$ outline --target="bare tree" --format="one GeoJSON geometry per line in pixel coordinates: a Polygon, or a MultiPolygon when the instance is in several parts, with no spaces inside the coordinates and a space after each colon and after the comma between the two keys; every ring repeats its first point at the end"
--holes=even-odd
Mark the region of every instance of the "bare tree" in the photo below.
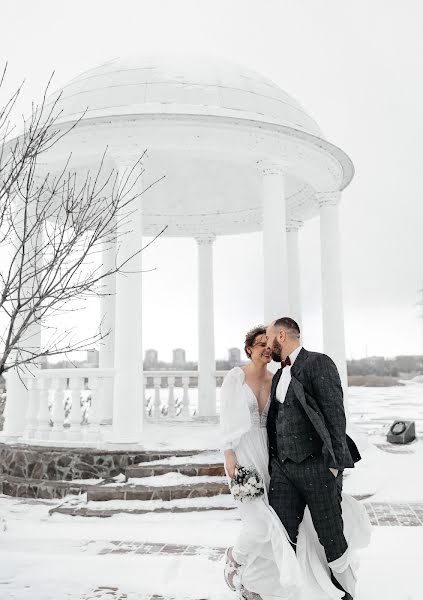
{"type": "MultiPolygon", "coordinates": [[[[48,108],[46,101],[49,84],[39,106],[33,105],[31,116],[25,121],[22,134],[11,141],[13,114],[22,87],[17,88],[0,109],[0,375],[12,368],[27,369],[41,358],[90,348],[110,333],[99,328],[95,334],[82,338],[69,329],[56,326],[54,318],[76,308],[76,302],[104,294],[104,286],[106,279],[119,272],[129,273],[131,259],[144,249],[140,247],[135,254],[119,258],[118,252],[114,266],[106,271],[101,269],[99,253],[115,245],[131,228],[131,217],[136,209],[134,201],[149,188],[140,192],[138,183],[143,174],[142,155],[122,177],[114,170],[105,169],[106,150],[95,172],[88,172],[81,181],[70,168],[69,158],[59,174],[39,176],[39,159],[73,129],[77,123],[64,130],[58,126],[60,94],[48,108]],[[40,348],[38,333],[40,324],[47,333],[40,348]]],[[[0,81],[0,90],[4,83],[5,69],[0,81]]]]}

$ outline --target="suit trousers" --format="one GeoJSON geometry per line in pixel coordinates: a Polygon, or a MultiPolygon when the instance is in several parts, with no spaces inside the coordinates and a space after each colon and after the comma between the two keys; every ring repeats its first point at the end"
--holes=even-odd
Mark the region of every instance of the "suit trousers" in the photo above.
{"type": "Polygon", "coordinates": [[[276,458],[272,458],[269,497],[270,504],[279,517],[287,532],[295,550],[299,527],[307,504],[314,526],[320,542],[324,548],[328,564],[344,554],[347,549],[347,544],[343,532],[343,526],[341,500],[342,484],[342,472],[336,478],[326,465],[322,455],[309,457],[300,463],[296,463],[288,459],[283,462],[276,458]]]}

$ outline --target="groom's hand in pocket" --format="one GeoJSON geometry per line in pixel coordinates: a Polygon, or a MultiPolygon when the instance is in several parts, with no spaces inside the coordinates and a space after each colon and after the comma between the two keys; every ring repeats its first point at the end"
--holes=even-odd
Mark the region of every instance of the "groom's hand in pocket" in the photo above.
{"type": "Polygon", "coordinates": [[[339,472],[338,470],[333,468],[329,468],[329,469],[334,476],[336,478],[339,472]]]}

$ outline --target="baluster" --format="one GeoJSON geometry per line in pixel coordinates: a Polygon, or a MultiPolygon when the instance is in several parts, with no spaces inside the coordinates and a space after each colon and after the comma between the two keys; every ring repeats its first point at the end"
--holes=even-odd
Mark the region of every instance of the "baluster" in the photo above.
{"type": "Polygon", "coordinates": [[[189,413],[189,406],[190,402],[189,393],[189,386],[190,378],[188,377],[182,377],[183,393],[182,406],[181,413],[181,417],[187,418],[190,416],[189,413]]]}
{"type": "Polygon", "coordinates": [[[168,377],[168,389],[169,387],[168,396],[168,417],[174,419],[176,414],[175,399],[174,389],[175,385],[175,377],[168,377]]]}
{"type": "Polygon", "coordinates": [[[154,394],[153,409],[153,413],[152,415],[154,419],[159,419],[161,416],[161,398],[160,394],[161,386],[161,378],[159,377],[154,377],[153,381],[154,385],[154,394]]]}
{"type": "Polygon", "coordinates": [[[52,412],[53,427],[51,433],[51,440],[64,440],[64,392],[66,381],[63,377],[57,377],[53,379],[54,400],[52,412]]]}
{"type": "Polygon", "coordinates": [[[100,440],[100,413],[99,408],[103,398],[104,388],[103,384],[104,380],[99,377],[89,377],[89,386],[91,398],[91,403],[88,415],[89,428],[88,431],[88,441],[96,441],[100,440]]]}
{"type": "Polygon", "coordinates": [[[82,430],[85,435],[87,433],[88,425],[88,421],[91,404],[91,396],[88,383],[88,377],[84,377],[80,399],[81,399],[82,411],[82,430]]]}
{"type": "Polygon", "coordinates": [[[49,440],[51,432],[50,422],[51,418],[51,415],[49,407],[49,392],[51,380],[41,375],[37,379],[37,384],[39,395],[39,409],[37,417],[37,426],[35,436],[36,439],[43,440],[49,440]]]}
{"type": "Polygon", "coordinates": [[[64,388],[64,431],[66,435],[65,437],[68,438],[70,430],[70,423],[71,403],[72,403],[70,390],[69,389],[69,379],[65,377],[64,388]]]}
{"type": "Polygon", "coordinates": [[[150,418],[150,410],[152,410],[149,406],[149,399],[147,395],[147,390],[148,380],[146,375],[144,372],[143,377],[143,399],[144,415],[146,419],[150,418]]]}
{"type": "Polygon", "coordinates": [[[28,397],[29,395],[28,408],[25,420],[25,428],[23,434],[23,438],[28,439],[34,439],[37,428],[37,419],[39,411],[40,403],[40,399],[39,390],[37,384],[37,380],[35,376],[32,377],[28,378],[26,382],[28,387],[28,397]]]}
{"type": "Polygon", "coordinates": [[[81,389],[82,391],[84,381],[82,377],[71,377],[69,380],[69,386],[71,402],[71,410],[69,420],[70,423],[69,440],[80,440],[82,436],[81,424],[82,420],[81,397],[81,389]]]}

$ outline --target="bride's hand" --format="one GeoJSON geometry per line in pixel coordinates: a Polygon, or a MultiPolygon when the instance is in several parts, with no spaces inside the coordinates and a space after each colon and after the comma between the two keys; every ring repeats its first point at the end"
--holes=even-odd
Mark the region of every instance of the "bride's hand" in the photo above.
{"type": "Polygon", "coordinates": [[[232,479],[234,478],[235,474],[235,470],[238,464],[237,462],[237,458],[235,454],[232,450],[228,451],[225,451],[225,465],[228,476],[232,479]]]}

